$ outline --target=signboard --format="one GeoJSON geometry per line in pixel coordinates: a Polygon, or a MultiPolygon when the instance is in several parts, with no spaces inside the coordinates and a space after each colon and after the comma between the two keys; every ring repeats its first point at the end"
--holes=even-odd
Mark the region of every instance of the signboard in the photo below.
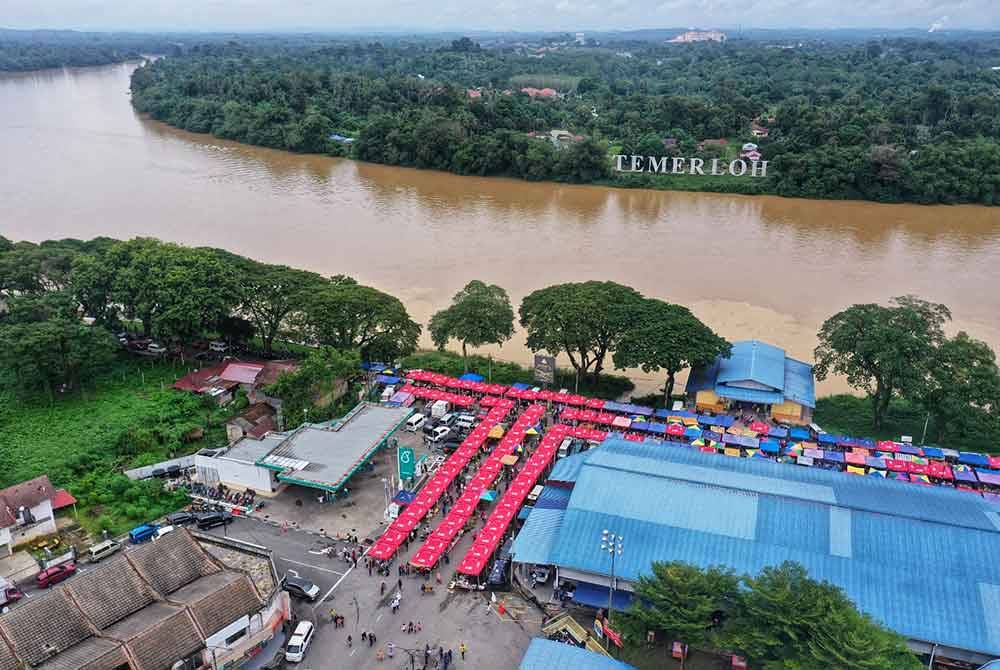
{"type": "Polygon", "coordinates": [[[740,159],[729,161],[721,159],[684,158],[680,157],[628,155],[619,154],[614,156],[615,160],[614,169],[619,172],[628,173],[642,173],[681,174],[698,176],[735,177],[749,176],[757,178],[767,176],[768,161],[760,161],[740,159]]]}
{"type": "Polygon", "coordinates": [[[535,354],[534,359],[534,379],[538,382],[544,384],[555,384],[555,357],[538,354],[535,354]]]}
{"type": "Polygon", "coordinates": [[[415,457],[413,448],[404,447],[400,447],[397,451],[398,472],[401,480],[413,478],[415,473],[415,457]]]}
{"type": "Polygon", "coordinates": [[[593,626],[593,629],[598,638],[603,639],[604,635],[604,630],[602,622],[599,618],[595,618],[593,626]]]}

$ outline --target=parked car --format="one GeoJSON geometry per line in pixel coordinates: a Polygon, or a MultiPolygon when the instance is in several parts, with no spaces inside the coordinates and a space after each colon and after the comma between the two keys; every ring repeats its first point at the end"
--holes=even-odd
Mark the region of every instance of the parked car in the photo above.
{"type": "Polygon", "coordinates": [[[232,513],[215,511],[213,512],[208,512],[196,515],[196,524],[199,529],[204,530],[222,525],[226,525],[232,522],[233,518],[232,513]]]}
{"type": "Polygon", "coordinates": [[[113,554],[122,548],[122,544],[115,540],[110,539],[104,541],[89,548],[87,553],[91,562],[97,562],[113,554]]]}
{"type": "Polygon", "coordinates": [[[9,586],[0,591],[0,607],[5,607],[21,600],[24,596],[23,592],[13,586],[9,586]]]}
{"type": "Polygon", "coordinates": [[[320,592],[319,587],[307,579],[291,576],[286,576],[283,581],[282,586],[290,595],[308,600],[313,601],[319,596],[320,592]]]}
{"type": "Polygon", "coordinates": [[[173,531],[175,527],[171,525],[167,525],[159,528],[154,535],[153,538],[154,541],[173,531]]]}
{"type": "Polygon", "coordinates": [[[476,421],[476,417],[472,415],[468,414],[461,414],[457,416],[457,417],[454,425],[461,428],[466,429],[471,429],[475,425],[476,421]]]}
{"type": "Polygon", "coordinates": [[[300,621],[294,630],[288,642],[285,652],[285,660],[289,662],[301,662],[313,636],[314,626],[308,621],[300,621]]]}
{"type": "Polygon", "coordinates": [[[213,352],[220,353],[225,353],[229,348],[227,343],[223,341],[213,341],[209,343],[209,350],[213,352]]]}
{"type": "Polygon", "coordinates": [[[190,512],[183,511],[169,514],[165,518],[167,523],[173,526],[187,525],[196,521],[196,515],[190,512]]]}
{"type": "Polygon", "coordinates": [[[441,426],[445,426],[449,427],[453,425],[457,419],[457,415],[453,413],[446,413],[437,420],[437,425],[441,426]]]}
{"type": "Polygon", "coordinates": [[[129,531],[128,535],[130,544],[137,544],[145,542],[153,538],[159,528],[159,526],[155,524],[143,524],[129,531]]]}
{"type": "Polygon", "coordinates": [[[444,441],[452,432],[451,428],[444,426],[439,426],[434,429],[432,434],[428,437],[429,441],[436,444],[444,441]]]}
{"type": "Polygon", "coordinates": [[[168,348],[161,344],[155,342],[151,342],[146,348],[149,353],[158,355],[165,354],[168,348]]]}
{"type": "Polygon", "coordinates": [[[411,416],[406,422],[406,430],[410,432],[416,432],[420,430],[426,422],[427,420],[426,416],[418,413],[411,416]]]}
{"type": "Polygon", "coordinates": [[[71,562],[53,566],[41,571],[36,576],[36,582],[39,588],[47,588],[72,576],[76,571],[76,564],[71,562]]]}

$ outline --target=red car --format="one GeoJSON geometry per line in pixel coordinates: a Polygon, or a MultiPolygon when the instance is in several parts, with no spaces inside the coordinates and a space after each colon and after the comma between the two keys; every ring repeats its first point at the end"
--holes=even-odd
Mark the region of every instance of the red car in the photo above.
{"type": "Polygon", "coordinates": [[[48,568],[40,572],[36,577],[36,581],[39,588],[47,588],[72,576],[76,571],[76,567],[75,563],[65,563],[48,568]]]}
{"type": "Polygon", "coordinates": [[[0,607],[15,603],[22,599],[24,594],[18,589],[14,587],[9,587],[0,591],[0,607]]]}

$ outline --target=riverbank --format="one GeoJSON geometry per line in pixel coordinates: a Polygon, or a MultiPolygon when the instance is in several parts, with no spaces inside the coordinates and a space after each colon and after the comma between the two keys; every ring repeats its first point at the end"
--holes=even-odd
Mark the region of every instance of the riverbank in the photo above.
{"type": "MultiPolygon", "coordinates": [[[[128,103],[129,66],[110,66],[0,80],[0,106],[6,113],[0,128],[0,170],[11,177],[0,182],[5,237],[39,242],[45,239],[152,236],[192,246],[220,247],[248,257],[331,275],[343,272],[402,299],[414,319],[425,324],[471,277],[505,287],[515,303],[540,286],[601,277],[637,288],[642,294],[689,306],[700,319],[727,339],[757,338],[784,347],[792,357],[811,361],[817,329],[824,319],[854,302],[877,302],[909,293],[950,306],[957,320],[952,324],[1000,350],[1000,294],[982,288],[1000,285],[1000,209],[975,206],[934,207],[610,188],[455,175],[261,148],[179,130],[138,116],[128,103]]],[[[475,352],[530,366],[531,355],[520,332],[503,347],[475,352]]],[[[631,370],[640,394],[653,393],[663,380],[631,370]]],[[[826,380],[816,388],[820,396],[848,390],[843,380],[826,380]]]]}

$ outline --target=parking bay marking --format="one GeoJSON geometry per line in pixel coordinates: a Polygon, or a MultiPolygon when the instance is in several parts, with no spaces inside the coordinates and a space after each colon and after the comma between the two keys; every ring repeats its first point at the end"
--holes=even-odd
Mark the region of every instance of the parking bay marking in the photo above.
{"type": "Polygon", "coordinates": [[[334,574],[341,576],[346,574],[335,570],[297,561],[287,558],[279,556],[279,560],[296,565],[334,574]]]}

